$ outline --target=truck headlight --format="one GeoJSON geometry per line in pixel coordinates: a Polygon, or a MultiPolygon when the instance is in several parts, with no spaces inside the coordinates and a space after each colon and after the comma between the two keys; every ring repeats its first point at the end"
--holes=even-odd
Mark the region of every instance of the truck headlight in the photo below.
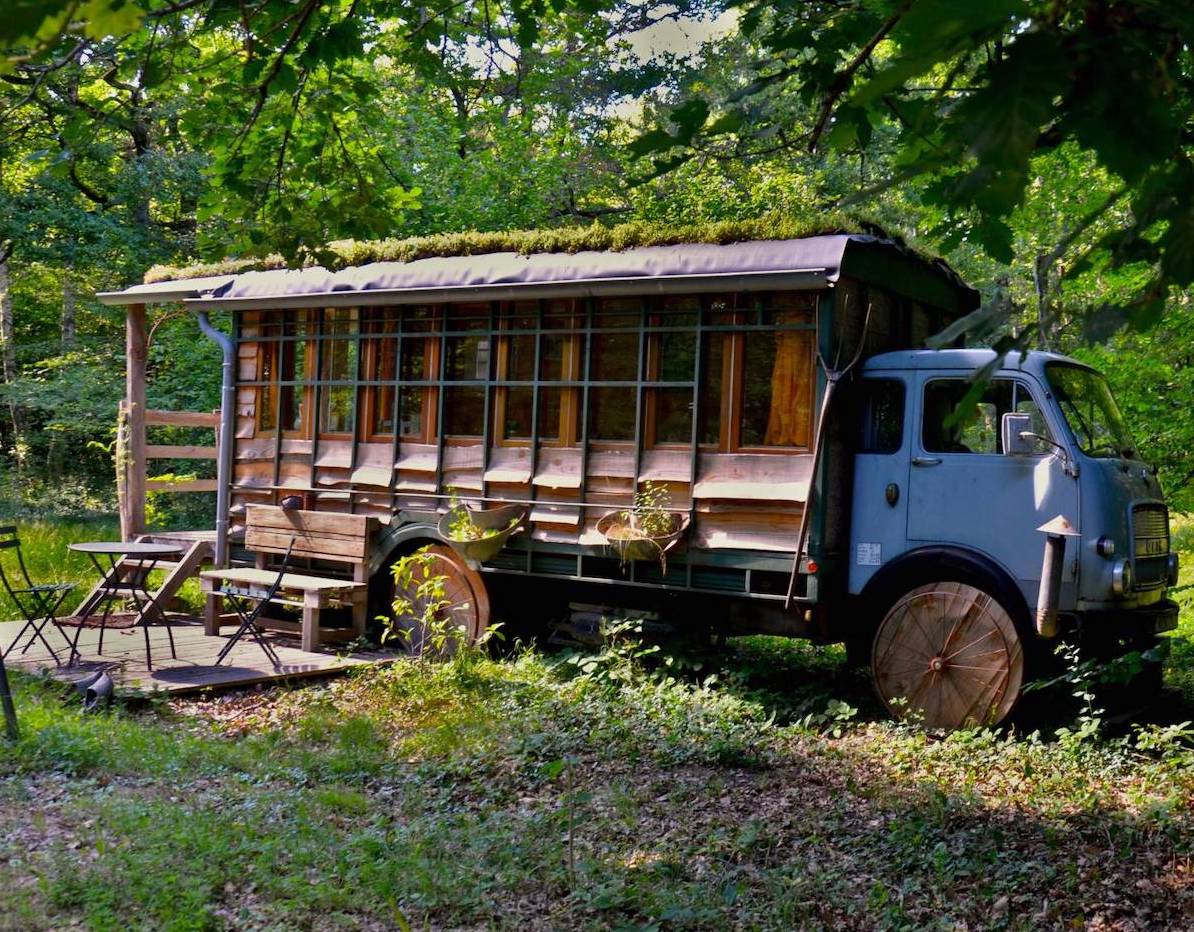
{"type": "Polygon", "coordinates": [[[1167,585],[1171,587],[1177,586],[1180,568],[1179,554],[1175,552],[1170,552],[1167,558],[1167,585]]]}
{"type": "Polygon", "coordinates": [[[1112,574],[1112,587],[1114,594],[1121,596],[1128,594],[1132,590],[1133,578],[1131,563],[1121,558],[1113,565],[1112,574]]]}

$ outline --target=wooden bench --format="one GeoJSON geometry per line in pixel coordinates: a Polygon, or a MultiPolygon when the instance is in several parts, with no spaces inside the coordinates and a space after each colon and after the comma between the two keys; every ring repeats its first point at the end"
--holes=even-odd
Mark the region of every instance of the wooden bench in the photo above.
{"type": "Polygon", "coordinates": [[[366,516],[295,510],[287,511],[275,506],[252,505],[247,508],[245,546],[256,554],[257,568],[231,568],[200,573],[205,598],[205,634],[218,635],[221,624],[232,622],[221,615],[223,595],[263,596],[278,574],[265,568],[268,555],[284,555],[294,538],[291,558],[307,558],[346,564],[352,568],[352,580],[322,577],[304,573],[286,573],[274,603],[302,610],[301,625],[281,619],[259,618],[262,627],[293,633],[301,633],[302,650],[315,651],[322,642],[351,640],[365,633],[368,585],[366,576],[370,542],[377,520],[366,516]],[[328,608],[351,608],[351,628],[321,629],[321,614],[328,608]]]}

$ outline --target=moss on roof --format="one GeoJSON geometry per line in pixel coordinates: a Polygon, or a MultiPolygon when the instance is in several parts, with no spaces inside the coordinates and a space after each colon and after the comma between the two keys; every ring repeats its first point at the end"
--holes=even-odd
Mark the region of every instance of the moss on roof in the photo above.
{"type": "Polygon", "coordinates": [[[866,219],[833,211],[806,217],[772,214],[749,220],[733,220],[677,225],[640,221],[608,226],[595,223],[589,226],[498,232],[465,232],[372,241],[337,241],[307,253],[298,263],[288,263],[280,254],[179,267],[156,265],[145,274],[145,283],[195,279],[215,275],[230,275],[248,271],[320,265],[332,271],[383,261],[409,261],[432,257],[475,255],[510,251],[525,255],[549,253],[573,253],[586,250],[618,251],[636,247],[700,243],[722,244],[765,239],[798,239],[812,236],[848,233],[867,233],[894,239],[891,234],[866,219]]]}

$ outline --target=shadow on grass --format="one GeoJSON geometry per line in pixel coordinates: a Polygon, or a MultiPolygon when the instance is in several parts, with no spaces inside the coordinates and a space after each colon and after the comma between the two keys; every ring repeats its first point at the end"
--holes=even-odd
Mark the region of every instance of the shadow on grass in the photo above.
{"type": "MultiPolygon", "coordinates": [[[[94,928],[117,928],[124,916],[158,928],[398,926],[527,928],[985,928],[1181,926],[1193,901],[1189,876],[1176,867],[1193,840],[1188,814],[1164,797],[1134,807],[1122,800],[1120,762],[1096,750],[1061,753],[1056,748],[979,733],[938,740],[883,724],[862,724],[837,743],[798,729],[782,737],[767,768],[687,759],[670,764],[638,751],[656,742],[660,717],[634,719],[632,705],[591,687],[558,687],[514,663],[460,671],[409,668],[361,675],[341,697],[305,691],[306,711],[290,732],[226,741],[150,717],[51,715],[51,693],[22,677],[19,698],[35,706],[11,805],[0,820],[24,819],[21,838],[37,831],[33,810],[58,834],[0,868],[0,878],[31,874],[39,880],[31,892],[52,927],[80,919],[94,928]],[[422,737],[394,748],[387,714],[394,711],[422,737]],[[540,761],[567,754],[567,768],[546,772],[540,761]],[[51,779],[60,764],[68,764],[69,782],[51,779]]],[[[770,645],[731,645],[739,664],[770,655],[770,645]]],[[[757,687],[775,688],[769,664],[757,687]]],[[[699,717],[711,708],[696,703],[683,714],[699,717]]]]}

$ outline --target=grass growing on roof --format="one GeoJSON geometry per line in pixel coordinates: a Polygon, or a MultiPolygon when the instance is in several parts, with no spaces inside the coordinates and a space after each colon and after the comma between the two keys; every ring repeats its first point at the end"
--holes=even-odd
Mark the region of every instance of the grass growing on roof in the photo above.
{"type": "MultiPolygon", "coordinates": [[[[523,255],[588,251],[618,251],[638,247],[699,243],[723,244],[769,239],[798,239],[812,236],[845,233],[868,233],[891,236],[869,219],[835,211],[828,211],[803,217],[772,213],[756,219],[716,221],[684,225],[637,221],[609,226],[600,224],[543,229],[495,232],[473,231],[371,241],[340,240],[308,251],[297,264],[304,266],[320,265],[331,271],[383,261],[404,262],[433,257],[479,255],[498,252],[514,252],[523,255]]],[[[145,274],[145,283],[181,280],[289,267],[286,259],[277,254],[258,258],[235,259],[184,266],[154,266],[145,274]]]]}

